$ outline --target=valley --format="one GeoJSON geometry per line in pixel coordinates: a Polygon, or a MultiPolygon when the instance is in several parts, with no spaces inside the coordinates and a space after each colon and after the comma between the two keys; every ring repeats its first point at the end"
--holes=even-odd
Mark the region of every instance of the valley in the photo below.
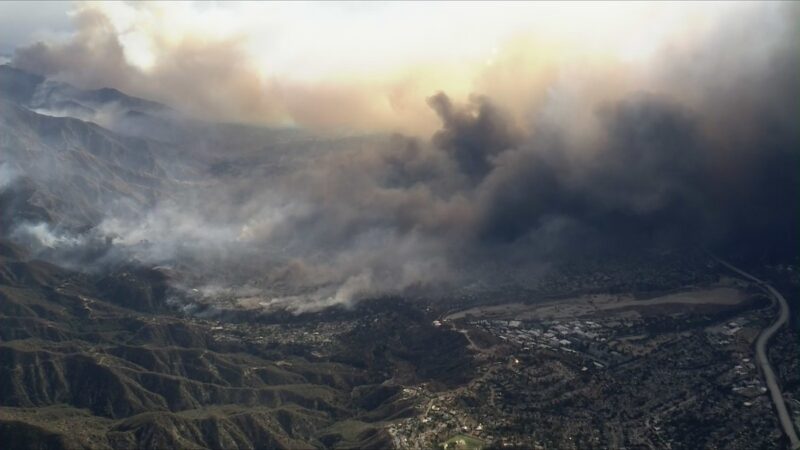
{"type": "MultiPolygon", "coordinates": [[[[731,449],[781,445],[783,438],[752,351],[756,337],[774,315],[770,301],[747,283],[720,272],[717,283],[636,300],[626,295],[587,295],[559,302],[512,303],[446,313],[454,303],[383,299],[365,302],[354,308],[284,317],[267,314],[204,319],[179,313],[163,303],[169,292],[158,272],[129,271],[100,279],[29,259],[23,250],[4,241],[0,261],[0,323],[0,375],[4,380],[0,413],[0,437],[2,441],[51,448],[291,448],[430,448],[441,444],[449,448],[600,448],[608,446],[694,448],[698,440],[710,439],[731,449]],[[131,309],[126,296],[150,294],[149,311],[131,309]],[[554,309],[562,303],[567,313],[554,309]]],[[[791,363],[790,355],[773,356],[779,368],[791,363]]],[[[787,392],[789,405],[796,405],[797,387],[787,392]]],[[[777,335],[779,346],[793,334],[777,335]]]]}

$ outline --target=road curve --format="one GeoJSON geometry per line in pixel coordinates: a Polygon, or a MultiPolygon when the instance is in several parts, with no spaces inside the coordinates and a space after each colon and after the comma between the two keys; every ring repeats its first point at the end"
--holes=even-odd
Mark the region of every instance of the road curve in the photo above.
{"type": "Polygon", "coordinates": [[[789,320],[789,310],[787,301],[776,289],[767,283],[721,259],[716,258],[722,265],[760,286],[779,304],[779,316],[771,325],[760,333],[756,342],[756,358],[763,374],[773,402],[778,414],[781,425],[790,442],[790,449],[800,449],[800,441],[794,427],[792,419],[788,411],[774,372],[770,364],[767,354],[767,345],[770,338],[789,320]]]}

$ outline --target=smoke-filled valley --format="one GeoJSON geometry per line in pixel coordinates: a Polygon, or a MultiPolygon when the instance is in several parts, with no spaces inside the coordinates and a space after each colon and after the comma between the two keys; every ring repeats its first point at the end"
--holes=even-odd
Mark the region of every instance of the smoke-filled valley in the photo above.
{"type": "MultiPolygon", "coordinates": [[[[95,269],[132,261],[175,271],[182,286],[207,294],[234,297],[243,307],[276,306],[302,311],[400,292],[451,289],[478,279],[484,286],[532,283],[555,262],[633,248],[690,247],[744,251],[765,258],[793,256],[796,247],[798,138],[797,105],[784,101],[797,93],[796,30],[785,30],[785,37],[757,50],[769,65],[744,68],[723,56],[716,58],[725,79],[655,77],[625,91],[631,93],[600,101],[588,89],[592,80],[567,73],[552,85],[528,123],[520,123],[489,97],[479,95],[459,103],[440,91],[426,99],[442,126],[430,139],[394,134],[348,134],[201,122],[158,103],[131,97],[113,89],[83,90],[7,66],[3,66],[3,152],[4,232],[48,259],[73,267],[95,269]],[[685,92],[699,92],[700,98],[682,102],[685,92]],[[730,92],[749,92],[731,99],[730,92]]],[[[681,54],[672,56],[680,65],[715,64],[681,54]]],[[[671,67],[676,76],[697,68],[671,67]]],[[[702,55],[715,50],[700,48],[691,51],[702,55]]]]}

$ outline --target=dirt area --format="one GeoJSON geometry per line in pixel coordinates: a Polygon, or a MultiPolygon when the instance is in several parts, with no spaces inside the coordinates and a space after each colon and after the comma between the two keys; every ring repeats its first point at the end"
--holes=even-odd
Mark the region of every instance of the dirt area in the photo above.
{"type": "Polygon", "coordinates": [[[716,287],[689,290],[657,297],[645,300],[637,300],[631,295],[617,295],[603,294],[587,295],[550,302],[533,304],[513,303],[472,308],[450,314],[444,319],[453,320],[464,318],[469,315],[475,318],[518,320],[548,320],[579,317],[620,308],[643,308],[662,305],[675,305],[686,304],[695,305],[710,304],[727,306],[736,305],[750,298],[745,292],[737,288],[726,286],[714,286],[716,287]]]}

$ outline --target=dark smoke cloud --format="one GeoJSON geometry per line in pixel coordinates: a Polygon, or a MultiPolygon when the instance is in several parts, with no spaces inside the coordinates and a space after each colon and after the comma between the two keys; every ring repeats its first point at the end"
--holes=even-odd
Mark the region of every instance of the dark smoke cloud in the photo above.
{"type": "Polygon", "coordinates": [[[519,141],[519,132],[514,130],[513,122],[509,116],[504,114],[485,97],[474,97],[466,107],[456,108],[444,93],[440,93],[428,99],[428,104],[435,110],[442,122],[442,129],[434,134],[433,141],[436,146],[447,151],[458,164],[462,172],[474,181],[480,182],[491,169],[493,157],[513,146],[519,141]]]}
{"type": "MultiPolygon", "coordinates": [[[[778,127],[774,121],[756,112],[748,125],[760,138],[747,137],[753,146],[722,147],[707,125],[710,115],[717,114],[716,105],[708,104],[705,111],[691,111],[657,95],[638,95],[597,110],[603,138],[589,148],[572,148],[564,145],[570,129],[537,129],[529,140],[493,156],[491,168],[475,192],[478,212],[477,229],[478,242],[510,244],[533,238],[556,221],[567,227],[576,243],[596,240],[613,246],[650,244],[693,245],[759,247],[765,255],[786,247],[785,256],[793,256],[797,243],[796,235],[789,231],[798,227],[798,134],[796,126],[778,127]]],[[[572,251],[577,245],[563,245],[560,251],[572,251]]],[[[791,89],[787,85],[771,89],[791,89]]]]}
{"type": "Polygon", "coordinates": [[[705,164],[693,123],[679,108],[650,97],[644,97],[625,101],[598,112],[605,136],[601,147],[582,150],[590,155],[578,163],[567,156],[573,149],[565,148],[559,135],[566,130],[540,130],[532,141],[500,156],[481,190],[482,200],[487,207],[481,225],[481,236],[490,240],[513,241],[539,226],[544,218],[559,216],[589,225],[606,233],[614,233],[614,229],[632,226],[643,229],[658,228],[666,216],[677,220],[679,214],[703,215],[696,204],[702,203],[702,191],[697,185],[705,164]]]}

